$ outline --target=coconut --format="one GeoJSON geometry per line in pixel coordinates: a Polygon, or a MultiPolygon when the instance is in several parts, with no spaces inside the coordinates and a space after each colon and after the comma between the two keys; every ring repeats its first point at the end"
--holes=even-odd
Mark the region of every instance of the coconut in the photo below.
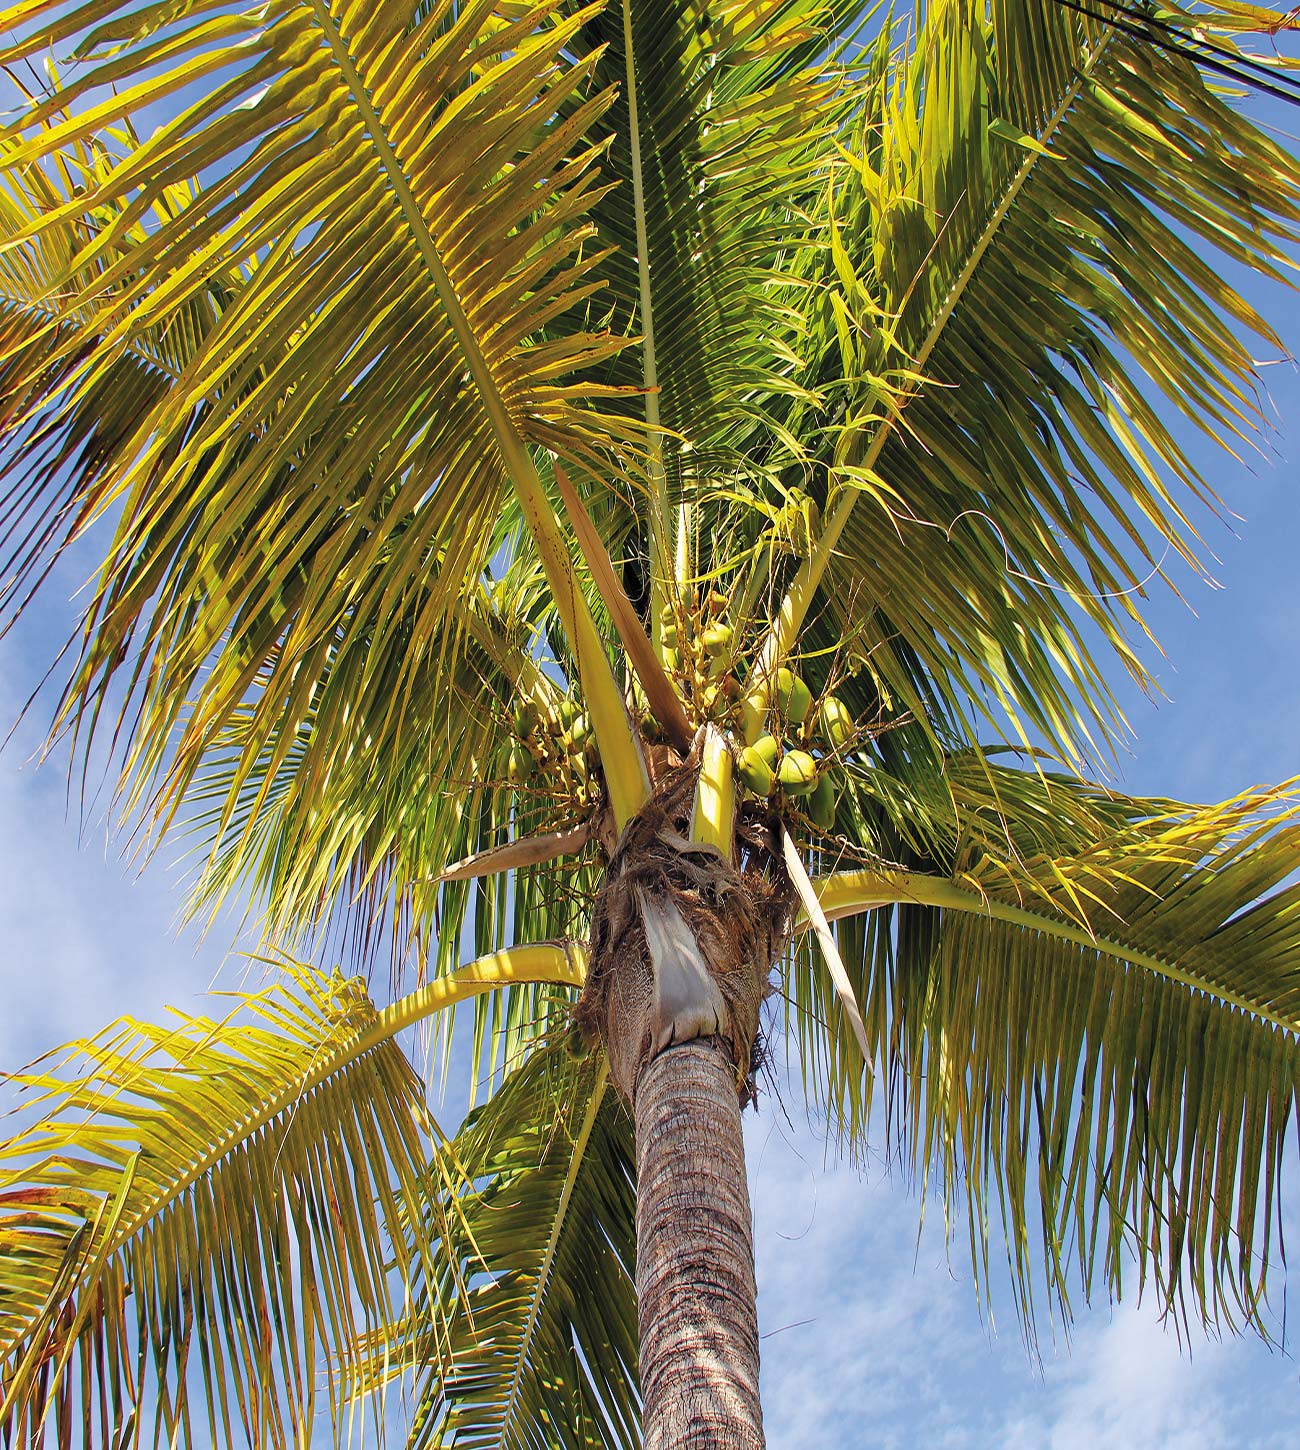
{"type": "Polygon", "coordinates": [[[810,753],[800,750],[790,750],[781,757],[778,773],[778,780],[783,793],[795,797],[807,795],[814,789],[817,778],[817,764],[810,753]]]}
{"type": "Polygon", "coordinates": [[[774,704],[780,715],[787,721],[796,725],[803,725],[812,707],[812,695],[806,683],[790,669],[783,667],[777,672],[774,695],[774,704]]]}
{"type": "Polygon", "coordinates": [[[776,738],[769,734],[763,734],[751,743],[751,747],[770,768],[775,769],[780,753],[780,746],[776,738]]]}
{"type": "Polygon", "coordinates": [[[514,725],[517,735],[522,739],[526,739],[531,735],[539,720],[539,709],[535,701],[526,697],[521,699],[515,707],[514,716],[514,725]]]}
{"type": "Polygon", "coordinates": [[[706,627],[702,636],[704,647],[707,653],[713,656],[723,655],[729,651],[733,640],[733,631],[729,625],[720,622],[716,622],[706,627]]]}
{"type": "Polygon", "coordinates": [[[823,737],[834,749],[842,749],[852,740],[855,729],[855,722],[851,712],[835,695],[828,695],[821,705],[818,716],[818,723],[823,737]]]}
{"type": "Polygon", "coordinates": [[[767,722],[767,711],[766,700],[760,696],[751,693],[741,703],[739,714],[742,739],[746,745],[751,745],[765,733],[767,722]]]}
{"type": "Polygon", "coordinates": [[[834,825],[838,793],[832,775],[828,772],[823,772],[818,778],[816,785],[808,799],[807,811],[813,822],[823,830],[830,830],[834,825]]]}
{"type": "Polygon", "coordinates": [[[737,761],[737,774],[747,789],[756,795],[765,797],[771,794],[774,783],[772,765],[751,745],[742,750],[737,761]]]}
{"type": "Polygon", "coordinates": [[[531,776],[534,762],[532,756],[522,744],[515,743],[510,746],[507,765],[507,778],[512,785],[519,786],[525,783],[531,776]]]}

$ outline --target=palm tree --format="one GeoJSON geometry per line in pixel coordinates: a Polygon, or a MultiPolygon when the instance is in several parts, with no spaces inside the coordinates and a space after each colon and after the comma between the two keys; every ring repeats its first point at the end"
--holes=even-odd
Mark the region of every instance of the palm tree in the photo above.
{"type": "Polygon", "coordinates": [[[837,0],[415,3],[22,0],[4,15],[4,62],[25,96],[5,133],[0,308],[8,603],[20,607],[54,556],[98,529],[107,538],[55,725],[83,752],[107,735],[118,751],[123,816],[198,841],[193,910],[248,892],[271,945],[393,968],[395,999],[376,1009],[364,981],[296,964],[218,1017],[121,1024],[21,1076],[40,1104],[0,1165],[0,1423],[26,1439],[306,1439],[321,1395],[340,1428],[358,1400],[414,1375],[413,1445],[761,1446],[752,1247],[739,1114],[782,1031],[814,1108],[850,1150],[877,1131],[968,1220],[977,1270],[1001,1221],[1022,1317],[1119,1284],[1125,1266],[1178,1317],[1263,1330],[1285,1134],[1300,1079],[1300,798],[1285,786],[1206,807],[1125,796],[1086,777],[1125,730],[1106,672],[1117,661],[1142,683],[1140,596],[1170,555],[1197,561],[1192,501],[1214,501],[1150,394],[1230,446],[1260,418],[1251,346],[1282,344],[1223,274],[1225,261],[1281,278],[1300,229],[1300,165],[1234,107],[1248,32],[1278,33],[1286,19],[1226,0],[1213,12],[1067,0],[939,0],[912,26],[837,0]],[[473,1000],[473,1070],[488,1092],[455,1134],[439,1129],[400,1034],[423,1021],[445,1073],[456,1006],[473,1000]]]}

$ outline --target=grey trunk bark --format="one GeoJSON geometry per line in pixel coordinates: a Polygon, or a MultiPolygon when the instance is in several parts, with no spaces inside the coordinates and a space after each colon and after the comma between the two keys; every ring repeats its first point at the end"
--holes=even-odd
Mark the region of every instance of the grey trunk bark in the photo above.
{"type": "Polygon", "coordinates": [[[643,1400],[644,1450],[763,1450],[752,1229],[735,1068],[728,1048],[714,1038],[700,1038],[661,1051],[640,1072],[635,1098],[637,1170],[637,1280],[640,1327],[640,1375],[643,1400]]]}

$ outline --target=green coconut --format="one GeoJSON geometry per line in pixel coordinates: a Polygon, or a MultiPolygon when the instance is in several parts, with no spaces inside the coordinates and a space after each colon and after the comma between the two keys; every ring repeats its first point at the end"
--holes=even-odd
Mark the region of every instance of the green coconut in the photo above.
{"type": "Polygon", "coordinates": [[[533,757],[522,744],[516,743],[510,746],[507,764],[507,777],[511,785],[522,786],[532,774],[534,764],[533,757]]]}
{"type": "Polygon", "coordinates": [[[831,773],[825,771],[818,777],[816,785],[808,799],[807,811],[813,822],[822,830],[830,830],[834,825],[838,793],[831,773]]]}
{"type": "Polygon", "coordinates": [[[770,768],[775,769],[780,753],[780,745],[776,738],[770,734],[763,734],[751,743],[751,747],[770,768]]]}
{"type": "Polygon", "coordinates": [[[730,650],[734,636],[732,628],[728,625],[720,622],[716,622],[707,626],[703,632],[702,638],[706,652],[712,656],[718,656],[726,653],[730,650]]]}
{"type": "Polygon", "coordinates": [[[767,701],[763,696],[751,693],[742,702],[740,709],[740,720],[742,737],[746,745],[752,745],[765,734],[767,723],[767,701]]]}
{"type": "Polygon", "coordinates": [[[737,773],[744,786],[755,795],[765,797],[771,794],[774,783],[773,766],[751,745],[741,751],[737,761],[737,773]]]}
{"type": "Polygon", "coordinates": [[[783,667],[777,672],[773,702],[782,719],[796,725],[803,725],[812,707],[812,694],[805,682],[790,669],[783,667]]]}
{"type": "Polygon", "coordinates": [[[538,723],[540,715],[537,703],[530,698],[525,697],[519,701],[515,708],[513,720],[516,733],[522,740],[530,736],[538,723]]]}
{"type": "Polygon", "coordinates": [[[787,795],[797,797],[808,795],[815,787],[817,779],[817,764],[812,755],[803,750],[789,750],[781,757],[778,773],[778,781],[782,791],[787,795]]]}
{"type": "Polygon", "coordinates": [[[829,695],[822,703],[819,711],[818,722],[823,738],[835,749],[842,749],[853,739],[855,728],[854,716],[837,696],[829,695]]]}

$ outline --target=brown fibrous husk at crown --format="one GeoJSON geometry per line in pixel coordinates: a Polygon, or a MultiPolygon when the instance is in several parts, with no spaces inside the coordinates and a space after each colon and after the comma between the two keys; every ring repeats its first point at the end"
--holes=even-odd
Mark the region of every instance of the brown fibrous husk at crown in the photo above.
{"type": "Polygon", "coordinates": [[[792,894],[777,855],[751,847],[738,867],[712,847],[688,841],[699,759],[698,746],[681,766],[663,772],[653,795],[621,835],[593,908],[589,973],[574,1015],[585,1036],[605,1044],[612,1079],[627,1103],[633,1101],[637,1076],[653,1045],[653,975],[639,899],[672,898],[692,932],[729,1012],[722,1034],[730,1049],[743,1102],[753,1093],[759,1008],[769,989],[769,973],[788,934],[792,894]]]}

